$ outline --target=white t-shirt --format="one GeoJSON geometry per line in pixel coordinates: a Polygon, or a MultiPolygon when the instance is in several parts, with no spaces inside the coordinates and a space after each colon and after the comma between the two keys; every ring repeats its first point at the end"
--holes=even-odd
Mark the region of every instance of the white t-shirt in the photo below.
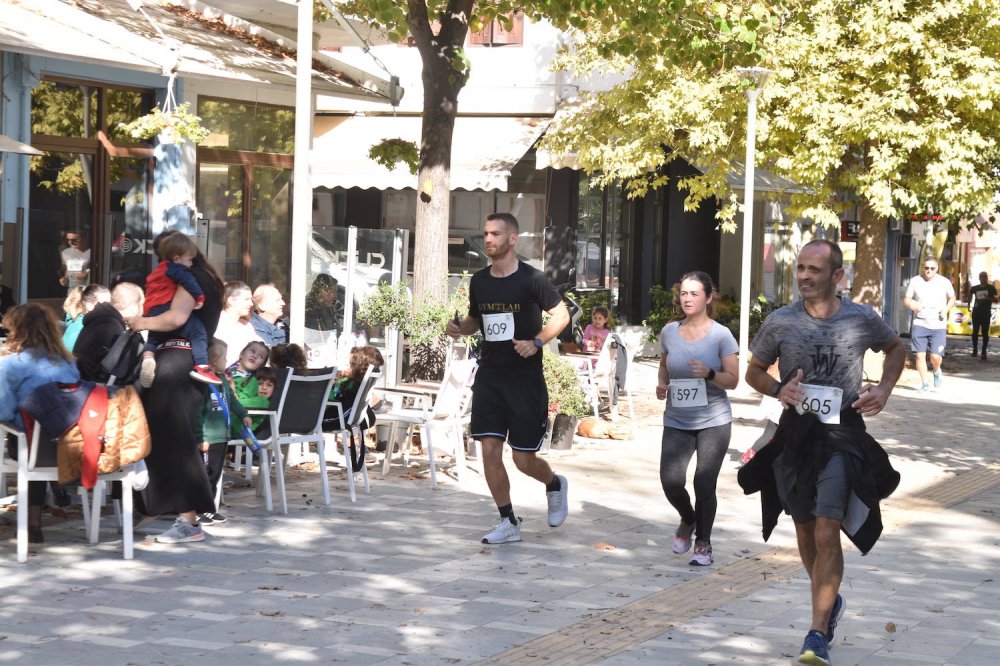
{"type": "Polygon", "coordinates": [[[225,342],[227,346],[226,365],[230,366],[238,360],[240,354],[246,345],[253,341],[259,341],[263,342],[249,321],[244,323],[234,319],[223,311],[220,317],[218,325],[215,333],[215,337],[225,342]]]}
{"type": "Polygon", "coordinates": [[[73,247],[62,249],[61,258],[63,268],[66,274],[67,282],[67,288],[72,288],[78,286],[87,286],[90,282],[89,275],[91,254],[90,249],[81,251],[73,247]],[[82,273],[86,274],[84,278],[77,277],[82,273]]]}
{"type": "Polygon", "coordinates": [[[905,296],[920,306],[920,311],[913,314],[913,324],[928,329],[947,329],[947,305],[950,299],[955,297],[954,288],[949,280],[943,276],[936,274],[929,280],[925,280],[922,276],[916,276],[909,282],[905,296]]]}

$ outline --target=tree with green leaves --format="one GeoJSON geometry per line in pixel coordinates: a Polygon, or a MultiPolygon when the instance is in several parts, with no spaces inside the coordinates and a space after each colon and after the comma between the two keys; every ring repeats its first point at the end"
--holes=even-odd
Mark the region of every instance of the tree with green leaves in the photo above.
{"type": "MultiPolygon", "coordinates": [[[[339,6],[345,14],[360,17],[383,31],[397,44],[411,39],[422,60],[423,111],[417,182],[418,196],[415,233],[414,288],[418,301],[428,297],[442,298],[446,283],[440,279],[447,273],[447,241],[450,199],[451,148],[459,94],[470,76],[470,63],[464,49],[468,31],[476,32],[496,20],[509,31],[514,13],[521,10],[529,19],[548,18],[560,27],[585,27],[591,15],[614,10],[623,4],[631,6],[630,0],[620,3],[609,0],[496,0],[476,3],[472,0],[351,0],[339,6]]],[[[623,20],[655,22],[663,18],[648,11],[643,18],[621,13],[623,20]]],[[[658,3],[639,3],[652,6],[658,3]]]]}
{"type": "Polygon", "coordinates": [[[623,81],[605,91],[587,94],[560,114],[544,140],[554,152],[577,153],[585,170],[597,173],[604,184],[623,180],[630,195],[637,196],[666,182],[666,164],[682,157],[701,171],[678,181],[690,209],[712,196],[721,202],[717,217],[724,229],[732,230],[740,205],[725,176],[743,160],[746,140],[746,88],[751,84],[739,67],[760,65],[775,72],[758,97],[757,166],[796,182],[805,190],[791,195],[789,213],[834,225],[843,206],[859,204],[862,212],[853,297],[880,309],[886,217],[903,218],[930,208],[953,223],[989,209],[999,184],[997,137],[1000,126],[1000,3],[971,0],[896,0],[743,1],[666,1],[633,3],[664,16],[677,9],[684,20],[641,21],[640,30],[621,11],[593,12],[556,65],[581,77],[615,75],[623,81]]]}

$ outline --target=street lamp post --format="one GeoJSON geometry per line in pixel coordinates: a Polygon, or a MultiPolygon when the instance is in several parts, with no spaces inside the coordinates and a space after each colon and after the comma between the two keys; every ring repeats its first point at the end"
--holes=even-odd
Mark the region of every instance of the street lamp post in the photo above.
{"type": "Polygon", "coordinates": [[[750,284],[753,243],[753,219],[755,162],[755,146],[757,99],[759,93],[768,78],[773,72],[765,68],[737,68],[738,73],[754,84],[746,90],[747,102],[747,127],[744,196],[741,277],[739,359],[739,380],[743,382],[748,367],[749,345],[749,318],[751,306],[750,284]]]}

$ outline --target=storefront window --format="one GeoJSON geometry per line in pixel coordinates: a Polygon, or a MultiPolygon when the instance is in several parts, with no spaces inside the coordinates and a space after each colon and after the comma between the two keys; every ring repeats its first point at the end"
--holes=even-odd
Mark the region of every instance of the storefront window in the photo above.
{"type": "Polygon", "coordinates": [[[93,186],[93,156],[74,153],[47,153],[43,156],[33,157],[31,163],[31,201],[28,252],[28,299],[65,297],[68,289],[78,285],[87,285],[91,280],[91,260],[92,226],[94,219],[93,186]]]}
{"type": "Polygon", "coordinates": [[[112,140],[128,143],[136,143],[135,139],[121,130],[120,125],[131,121],[152,111],[157,105],[152,91],[141,91],[122,89],[109,89],[106,94],[107,108],[105,130],[112,140]]]}
{"type": "Polygon", "coordinates": [[[589,178],[581,176],[579,188],[579,207],[577,219],[576,278],[576,288],[598,288],[602,286],[601,250],[603,245],[602,226],[604,211],[604,198],[602,188],[592,185],[589,178]]]}
{"type": "Polygon", "coordinates": [[[252,182],[250,265],[250,284],[255,286],[264,283],[273,283],[282,293],[288,293],[288,267],[290,263],[291,209],[291,170],[274,167],[253,167],[252,182]]]}
{"type": "Polygon", "coordinates": [[[208,260],[225,280],[242,278],[243,227],[243,171],[242,166],[212,163],[201,163],[198,169],[198,209],[207,224],[204,252],[208,260]]]}
{"type": "Polygon", "coordinates": [[[63,137],[89,138],[95,136],[98,125],[98,88],[87,85],[44,80],[32,92],[32,133],[36,134],[63,137]]]}
{"type": "Polygon", "coordinates": [[[577,218],[576,285],[578,289],[603,289],[609,291],[609,302],[616,307],[620,296],[620,271],[623,259],[622,254],[628,246],[629,227],[626,223],[624,212],[624,195],[621,187],[616,185],[603,188],[594,185],[588,177],[581,177],[579,189],[579,206],[577,218]]]}
{"type": "Polygon", "coordinates": [[[155,103],[153,91],[114,87],[95,83],[43,79],[32,92],[32,144],[46,153],[30,159],[29,213],[27,217],[27,297],[33,299],[61,299],[73,285],[107,281],[113,274],[126,270],[145,275],[149,268],[149,185],[152,168],[152,148],[136,146],[120,134],[116,127],[149,111],[155,103]],[[98,138],[98,129],[104,129],[113,143],[98,138]]]}
{"type": "Polygon", "coordinates": [[[207,148],[288,154],[294,154],[294,109],[249,102],[229,101],[200,97],[198,104],[198,114],[202,119],[202,125],[212,132],[202,145],[207,148]]]}

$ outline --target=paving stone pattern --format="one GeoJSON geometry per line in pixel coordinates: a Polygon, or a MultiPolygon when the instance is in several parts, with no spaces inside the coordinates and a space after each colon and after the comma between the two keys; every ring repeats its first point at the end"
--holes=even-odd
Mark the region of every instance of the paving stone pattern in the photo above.
{"type": "MultiPolygon", "coordinates": [[[[28,564],[16,564],[13,527],[0,525],[0,663],[96,665],[322,663],[385,664],[535,663],[554,664],[788,664],[797,654],[810,620],[807,579],[798,562],[791,521],[783,517],[768,544],[761,541],[758,499],[741,495],[735,481],[738,457],[760,434],[757,400],[737,395],[732,446],[719,481],[719,512],[714,531],[715,566],[700,569],[670,552],[670,537],[678,519],[663,497],[658,478],[661,406],[653,397],[657,364],[647,361],[635,365],[636,418],[630,421],[633,440],[577,440],[571,451],[547,453],[547,460],[570,480],[570,518],[560,529],[546,526],[544,488],[510,469],[516,512],[525,518],[522,543],[487,547],[478,541],[497,517],[485,483],[475,471],[460,482],[442,473],[437,491],[430,488],[425,463],[407,470],[396,464],[386,479],[372,466],[373,494],[349,503],[343,472],[331,472],[333,505],[323,508],[317,474],[308,465],[289,471],[290,514],[267,514],[249,487],[226,492],[228,523],[205,528],[210,536],[203,544],[157,545],[151,536],[170,525],[162,519],[138,535],[135,561],[122,561],[120,538],[108,517],[98,547],[87,545],[78,512],[46,519],[46,543],[32,548],[28,564]]],[[[970,363],[968,341],[952,337],[943,390],[925,394],[916,391],[910,370],[882,415],[869,420],[869,429],[889,450],[904,482],[883,507],[886,533],[870,554],[862,558],[846,541],[844,592],[848,605],[831,655],[835,664],[995,664],[1000,646],[1000,558],[998,437],[1000,358],[970,363]]]]}

